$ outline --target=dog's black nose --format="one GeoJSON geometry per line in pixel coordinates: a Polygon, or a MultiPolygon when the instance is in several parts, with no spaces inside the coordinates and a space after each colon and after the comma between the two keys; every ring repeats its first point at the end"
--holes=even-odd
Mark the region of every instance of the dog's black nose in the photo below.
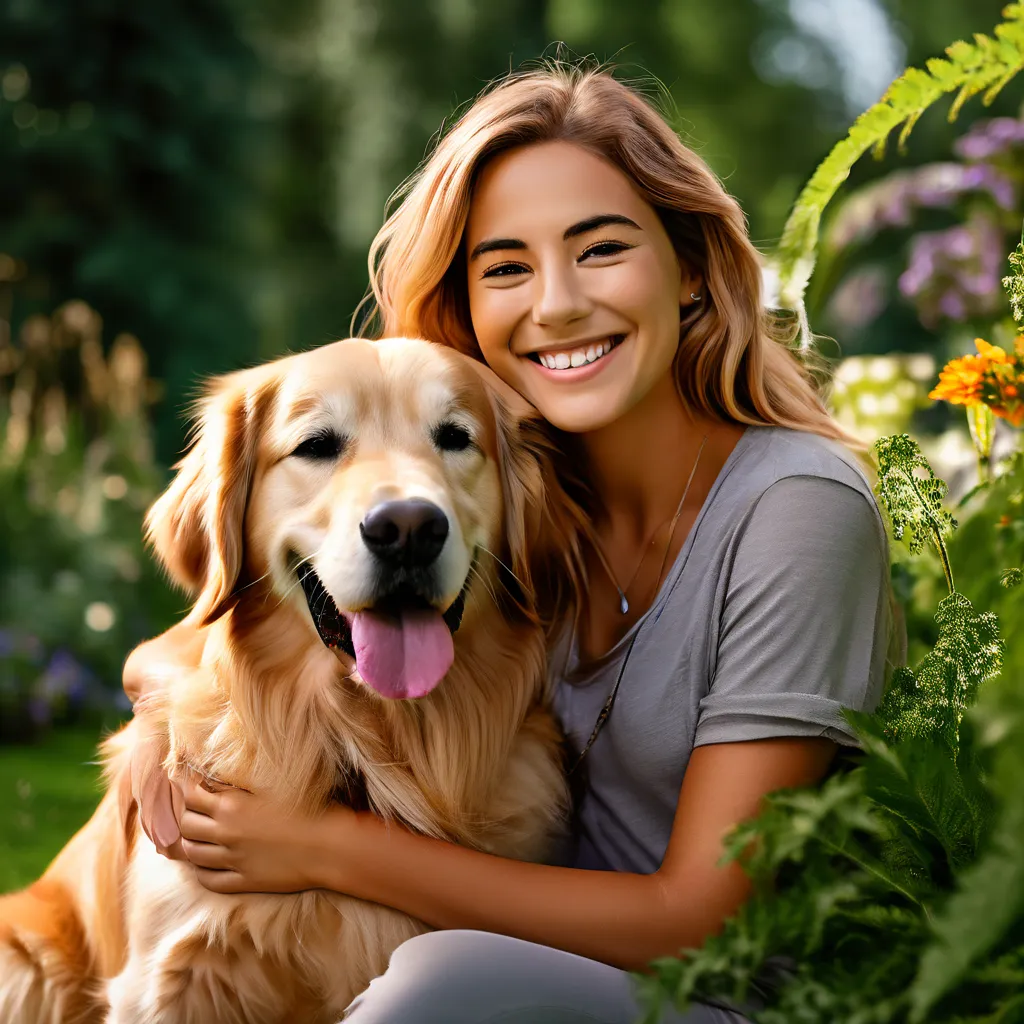
{"type": "Polygon", "coordinates": [[[426,566],[435,560],[441,552],[449,531],[449,522],[444,512],[431,502],[420,499],[386,501],[369,511],[360,525],[360,531],[365,544],[377,556],[385,561],[402,563],[412,566],[426,566]]]}

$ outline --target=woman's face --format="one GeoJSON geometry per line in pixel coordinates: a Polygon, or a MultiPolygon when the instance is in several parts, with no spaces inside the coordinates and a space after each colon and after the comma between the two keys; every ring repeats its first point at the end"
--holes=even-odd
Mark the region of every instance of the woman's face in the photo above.
{"type": "Polygon", "coordinates": [[[473,194],[467,228],[468,293],[472,323],[483,357],[495,372],[530,401],[550,423],[566,431],[581,433],[601,429],[631,410],[669,373],[679,342],[680,306],[692,306],[691,292],[700,294],[703,279],[679,260],[655,210],[615,165],[577,145],[559,141],[523,146],[498,155],[483,168],[473,194]]]}

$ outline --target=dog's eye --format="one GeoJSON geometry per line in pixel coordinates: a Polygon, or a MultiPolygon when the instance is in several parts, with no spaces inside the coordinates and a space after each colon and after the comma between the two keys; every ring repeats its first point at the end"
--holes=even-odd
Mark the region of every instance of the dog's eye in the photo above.
{"type": "Polygon", "coordinates": [[[471,435],[465,428],[453,422],[446,422],[439,425],[434,432],[434,441],[438,448],[444,451],[463,451],[473,444],[471,435]]]}
{"type": "Polygon", "coordinates": [[[313,435],[300,443],[291,454],[297,457],[314,460],[325,460],[338,458],[344,447],[344,438],[336,432],[331,430],[326,430],[313,435]]]}

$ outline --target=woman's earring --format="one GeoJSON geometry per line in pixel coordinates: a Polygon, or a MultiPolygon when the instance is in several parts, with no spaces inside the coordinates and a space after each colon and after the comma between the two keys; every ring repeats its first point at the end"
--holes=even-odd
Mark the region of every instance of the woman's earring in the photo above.
{"type": "Polygon", "coordinates": [[[702,297],[700,293],[696,293],[690,292],[690,298],[695,302],[700,301],[702,297]]]}

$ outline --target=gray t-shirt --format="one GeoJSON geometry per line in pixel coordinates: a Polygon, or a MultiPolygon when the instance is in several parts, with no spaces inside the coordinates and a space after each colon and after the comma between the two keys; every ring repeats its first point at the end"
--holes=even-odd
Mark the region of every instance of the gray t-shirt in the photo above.
{"type": "Polygon", "coordinates": [[[579,867],[645,873],[657,870],[667,849],[682,780],[692,749],[700,745],[786,736],[826,736],[844,745],[855,743],[839,709],[874,710],[883,688],[889,624],[887,537],[869,485],[855,457],[842,445],[814,435],[776,427],[748,427],[725,463],[652,606],[621,641],[599,660],[580,666],[571,629],[555,646],[550,661],[555,707],[575,752],[583,749],[635,635],[613,710],[586,759],[588,784],[579,808],[578,847],[561,860],[579,867]]]}

